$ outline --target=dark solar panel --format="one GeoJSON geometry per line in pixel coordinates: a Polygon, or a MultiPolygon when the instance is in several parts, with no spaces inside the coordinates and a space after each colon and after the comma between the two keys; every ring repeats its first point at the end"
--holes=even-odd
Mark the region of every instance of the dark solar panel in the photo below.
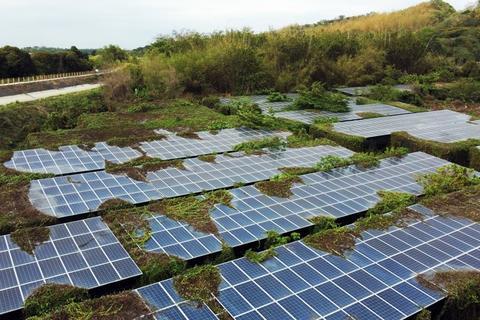
{"type": "Polygon", "coordinates": [[[244,128],[238,129],[226,129],[216,133],[212,133],[208,131],[196,132],[200,139],[190,138],[186,138],[176,135],[171,134],[167,135],[165,139],[156,141],[142,142],[140,148],[144,151],[147,156],[166,160],[173,159],[190,157],[214,153],[220,153],[232,151],[237,144],[247,141],[261,139],[267,137],[277,136],[281,138],[287,137],[290,134],[286,132],[273,132],[262,130],[256,130],[244,128]]]}
{"type": "MultiPolygon", "coordinates": [[[[469,269],[478,270],[480,266],[480,224],[464,219],[438,216],[424,207],[416,205],[411,208],[425,214],[423,221],[414,222],[403,228],[393,227],[386,231],[375,230],[364,232],[363,239],[358,239],[354,250],[347,252],[344,258],[316,250],[299,241],[276,248],[277,255],[262,263],[251,263],[245,257],[219,265],[223,281],[220,287],[218,300],[234,319],[344,319],[350,317],[357,319],[404,319],[437,302],[446,297],[442,293],[422,286],[415,280],[418,273],[428,273],[436,270],[469,269]]],[[[185,302],[181,299],[170,298],[176,294],[168,281],[145,287],[137,290],[144,299],[157,310],[167,310],[185,302]]],[[[194,315],[189,319],[196,319],[194,315]]]]}
{"type": "Polygon", "coordinates": [[[0,315],[22,308],[24,301],[33,290],[46,283],[68,284],[89,289],[120,281],[129,278],[141,275],[140,270],[110,230],[99,217],[87,219],[49,227],[50,231],[50,239],[37,247],[32,255],[23,251],[11,240],[10,235],[0,236],[0,315]]]}
{"type": "Polygon", "coordinates": [[[415,180],[418,174],[432,171],[448,162],[423,153],[413,153],[402,159],[384,159],[379,167],[366,170],[360,170],[354,167],[336,170],[329,173],[315,173],[302,176],[304,184],[296,184],[291,190],[294,195],[287,199],[267,196],[258,191],[254,186],[249,186],[230,190],[233,197],[232,206],[218,205],[209,213],[219,230],[219,237],[196,232],[185,225],[160,216],[151,219],[151,226],[155,233],[144,249],[151,251],[166,252],[181,257],[187,260],[221,251],[220,238],[231,247],[235,247],[265,239],[267,232],[273,230],[283,234],[294,232],[313,225],[307,219],[316,216],[329,216],[340,218],[360,213],[369,209],[379,200],[377,192],[381,190],[393,190],[421,194],[422,190],[415,180]]]}
{"type": "Polygon", "coordinates": [[[40,173],[49,173],[59,175],[92,171],[101,170],[105,168],[105,161],[109,161],[113,163],[123,163],[141,156],[140,152],[129,147],[123,148],[111,146],[103,142],[95,144],[91,151],[86,151],[76,146],[65,146],[59,147],[59,151],[52,151],[44,149],[33,149],[14,152],[12,159],[4,163],[5,167],[18,171],[40,173]]]}
{"type": "Polygon", "coordinates": [[[369,138],[387,136],[394,132],[405,131],[411,135],[423,139],[447,143],[480,137],[480,125],[476,123],[469,123],[470,116],[460,113],[448,110],[436,111],[410,114],[393,117],[386,117],[360,120],[352,122],[343,122],[334,124],[335,131],[347,134],[369,138]]]}
{"type": "Polygon", "coordinates": [[[335,155],[345,157],[350,156],[352,152],[342,147],[318,146],[319,147],[292,149],[260,155],[242,156],[238,154],[231,156],[218,155],[216,163],[210,163],[195,159],[188,159],[184,161],[185,170],[174,168],[169,168],[153,172],[148,174],[149,183],[133,180],[125,176],[109,174],[103,171],[74,175],[66,177],[57,177],[32,181],[29,194],[31,203],[43,213],[58,217],[72,216],[97,210],[100,204],[110,199],[117,198],[136,204],[164,198],[186,195],[204,190],[213,190],[232,186],[240,182],[249,183],[267,179],[280,172],[277,168],[295,166],[312,166],[324,156],[329,155],[335,155]]]}

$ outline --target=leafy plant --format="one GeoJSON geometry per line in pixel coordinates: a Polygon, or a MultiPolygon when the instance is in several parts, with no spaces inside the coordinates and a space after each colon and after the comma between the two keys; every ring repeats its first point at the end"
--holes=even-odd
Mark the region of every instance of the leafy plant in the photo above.
{"type": "Polygon", "coordinates": [[[285,94],[284,94],[277,92],[271,92],[267,98],[267,100],[270,102],[283,102],[290,101],[290,98],[285,94]]]}
{"type": "Polygon", "coordinates": [[[453,192],[469,186],[480,184],[480,178],[476,175],[475,170],[452,164],[437,169],[435,172],[421,175],[417,178],[417,182],[422,185],[424,192],[426,196],[431,196],[453,192]]]}
{"type": "Polygon", "coordinates": [[[321,160],[314,166],[318,171],[327,172],[332,170],[333,169],[350,165],[352,163],[349,159],[338,156],[332,155],[328,155],[326,156],[321,158],[321,160]]]}
{"type": "Polygon", "coordinates": [[[348,106],[348,101],[346,97],[339,93],[333,93],[327,91],[322,83],[318,82],[314,82],[308,90],[302,90],[299,92],[299,96],[294,102],[292,108],[295,109],[312,109],[323,110],[333,112],[347,112],[350,110],[348,106]]]}

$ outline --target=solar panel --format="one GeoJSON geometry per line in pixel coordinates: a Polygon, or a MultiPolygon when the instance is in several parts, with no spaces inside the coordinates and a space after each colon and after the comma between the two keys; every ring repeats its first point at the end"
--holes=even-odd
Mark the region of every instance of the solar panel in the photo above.
{"type": "Polygon", "coordinates": [[[96,211],[101,204],[110,199],[118,198],[134,204],[143,203],[153,200],[190,194],[199,192],[203,190],[211,190],[230,187],[239,182],[249,183],[267,179],[280,172],[277,168],[296,166],[312,166],[322,157],[328,155],[335,155],[345,157],[350,156],[352,152],[342,147],[324,146],[319,147],[292,149],[259,155],[241,156],[238,152],[232,156],[219,155],[216,159],[217,163],[210,163],[195,159],[188,159],[184,161],[185,170],[174,168],[163,169],[147,175],[149,183],[134,180],[122,175],[113,175],[102,171],[37,180],[31,182],[29,194],[30,201],[37,209],[46,214],[58,217],[64,217],[96,211]]]}
{"type": "Polygon", "coordinates": [[[456,218],[446,218],[433,215],[425,217],[424,222],[416,222],[404,228],[392,228],[388,231],[380,231],[376,230],[366,234],[365,239],[358,240],[354,250],[346,254],[345,258],[325,253],[309,247],[302,242],[295,242],[276,249],[276,256],[260,264],[251,263],[245,258],[238,259],[219,266],[223,278],[218,300],[235,319],[306,319],[320,318],[331,319],[344,319],[350,317],[357,319],[403,319],[444,298],[443,294],[420,286],[415,278],[418,273],[441,269],[459,269],[468,268],[478,270],[480,263],[479,257],[480,251],[480,224],[456,218]]]}
{"type": "MultiPolygon", "coordinates": [[[[355,87],[350,87],[336,88],[335,90],[346,94],[352,96],[364,95],[369,93],[371,87],[369,86],[359,86],[355,87]]],[[[393,88],[394,88],[401,91],[412,91],[412,87],[409,85],[403,85],[399,84],[401,85],[394,85],[393,88]]]]}
{"type": "Polygon", "coordinates": [[[147,244],[145,248],[147,251],[166,252],[187,260],[221,251],[220,239],[231,247],[236,247],[265,239],[267,232],[272,230],[282,234],[291,233],[313,225],[308,219],[315,216],[329,216],[340,218],[364,212],[373,206],[379,199],[377,192],[381,190],[393,190],[421,194],[423,189],[415,182],[416,174],[432,171],[448,162],[420,152],[411,154],[400,160],[391,159],[383,160],[379,167],[362,171],[354,167],[338,169],[328,173],[314,173],[301,176],[305,184],[295,184],[291,190],[294,195],[287,199],[264,195],[253,186],[247,186],[230,190],[233,198],[231,202],[232,206],[218,205],[209,213],[219,231],[219,236],[215,242],[215,236],[196,232],[191,229],[184,231],[188,226],[170,220],[160,215],[150,222],[151,228],[158,231],[147,244]]]}
{"type": "Polygon", "coordinates": [[[172,279],[169,279],[164,281],[140,288],[134,291],[145,301],[152,311],[152,315],[157,319],[168,320],[185,320],[189,319],[202,320],[214,320],[218,318],[210,308],[203,303],[199,304],[186,301],[175,292],[172,279]]]}
{"type": "Polygon", "coordinates": [[[40,173],[49,173],[59,175],[92,171],[101,170],[105,168],[105,161],[109,161],[113,163],[123,163],[142,156],[140,152],[129,147],[123,148],[114,146],[110,146],[104,142],[96,143],[94,148],[90,151],[86,151],[74,145],[58,147],[59,151],[52,151],[41,148],[19,151],[15,151],[11,160],[4,163],[5,167],[18,171],[40,173]]]}
{"type": "Polygon", "coordinates": [[[99,217],[57,225],[49,227],[51,239],[36,247],[33,256],[23,251],[11,240],[10,235],[0,236],[0,315],[22,308],[24,301],[33,290],[46,283],[69,284],[79,287],[91,289],[140,275],[142,273],[110,230],[99,217]]]}
{"type": "Polygon", "coordinates": [[[415,113],[391,117],[367,119],[351,122],[335,123],[334,126],[335,131],[347,134],[370,138],[390,135],[392,132],[405,131],[416,137],[441,142],[452,142],[464,140],[471,138],[478,138],[480,135],[480,125],[469,122],[470,116],[452,111],[448,110],[441,110],[431,112],[415,113]]]}
{"type": "Polygon", "coordinates": [[[222,130],[217,133],[212,133],[208,131],[196,132],[200,139],[190,138],[186,138],[176,135],[167,135],[165,139],[156,141],[142,142],[140,148],[144,151],[147,156],[165,160],[190,157],[214,153],[220,153],[232,151],[235,145],[247,141],[276,136],[282,138],[288,137],[289,132],[273,132],[262,130],[256,130],[244,128],[238,129],[226,129],[222,130]]]}
{"type": "Polygon", "coordinates": [[[351,104],[349,112],[339,113],[324,111],[317,111],[319,112],[303,110],[289,111],[279,112],[275,114],[275,117],[284,118],[309,124],[313,124],[316,119],[324,117],[332,117],[337,118],[339,122],[363,119],[358,113],[367,112],[377,113],[386,116],[405,114],[411,113],[409,111],[396,107],[383,104],[377,104],[359,105],[351,104]]]}

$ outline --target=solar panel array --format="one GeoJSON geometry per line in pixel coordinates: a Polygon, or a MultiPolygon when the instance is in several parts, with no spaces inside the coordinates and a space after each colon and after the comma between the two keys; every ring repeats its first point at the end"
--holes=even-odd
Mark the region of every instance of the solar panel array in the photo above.
{"type": "Polygon", "coordinates": [[[33,290],[46,283],[68,284],[88,289],[98,287],[140,275],[142,273],[110,230],[99,217],[48,227],[50,231],[50,239],[37,247],[32,255],[23,251],[11,239],[10,235],[0,236],[0,315],[22,308],[24,301],[33,290]]]}
{"type": "Polygon", "coordinates": [[[135,204],[171,197],[185,195],[202,191],[230,187],[239,182],[248,183],[267,179],[281,171],[277,169],[281,167],[304,166],[311,166],[327,155],[335,155],[345,157],[350,156],[352,152],[342,147],[318,146],[319,147],[292,149],[261,155],[242,156],[237,153],[232,156],[217,156],[217,163],[204,162],[198,159],[188,159],[183,162],[187,170],[172,168],[163,169],[147,175],[149,183],[134,180],[122,175],[114,175],[101,171],[32,181],[29,193],[29,199],[36,208],[46,214],[58,217],[71,216],[96,211],[101,204],[107,200],[117,198],[135,204]]]}
{"type": "Polygon", "coordinates": [[[452,142],[464,140],[471,138],[476,138],[480,137],[480,125],[469,122],[470,116],[460,113],[448,110],[442,110],[438,111],[407,114],[394,117],[367,119],[351,122],[335,123],[334,126],[335,131],[347,134],[370,138],[390,135],[392,132],[405,131],[411,135],[420,138],[442,142],[452,142]]]}
{"type": "MultiPolygon", "coordinates": [[[[290,93],[291,94],[286,94],[290,101],[276,102],[272,102],[268,101],[268,95],[255,95],[244,97],[249,99],[255,103],[261,108],[263,112],[270,112],[268,111],[278,112],[283,110],[286,108],[291,106],[293,102],[298,96],[298,94],[290,93]]],[[[220,103],[225,105],[230,103],[233,100],[230,98],[221,98],[220,103]]]]}
{"type": "Polygon", "coordinates": [[[315,216],[329,216],[340,218],[364,212],[373,206],[379,199],[377,192],[381,190],[391,190],[421,194],[422,189],[415,181],[416,175],[432,171],[448,162],[423,153],[419,152],[410,154],[402,159],[384,159],[379,167],[366,170],[361,170],[353,166],[345,169],[338,169],[328,173],[314,173],[301,176],[305,184],[295,184],[291,190],[293,194],[290,198],[281,198],[264,195],[253,186],[247,186],[230,190],[233,197],[231,202],[232,206],[217,205],[210,214],[219,231],[219,238],[215,241],[215,236],[196,232],[186,226],[160,216],[151,221],[151,227],[156,233],[147,244],[145,249],[173,254],[187,260],[221,251],[220,239],[224,241],[232,248],[265,239],[267,232],[272,230],[282,234],[290,233],[313,225],[308,219],[315,216]]]}
{"type": "MultiPolygon", "coordinates": [[[[367,86],[359,86],[357,87],[342,87],[336,88],[337,91],[353,96],[364,95],[369,93],[371,87],[367,86]]],[[[409,85],[403,85],[399,84],[401,85],[394,85],[393,87],[398,90],[403,91],[411,91],[412,87],[409,85]]]]}
{"type": "Polygon", "coordinates": [[[363,119],[358,113],[366,112],[377,113],[386,116],[405,114],[411,113],[409,111],[396,107],[383,104],[377,104],[359,105],[351,104],[349,112],[339,113],[324,111],[314,111],[300,110],[279,112],[275,114],[275,117],[284,118],[308,124],[313,124],[317,118],[330,117],[337,118],[339,122],[363,119]]]}
{"type": "Polygon", "coordinates": [[[11,169],[25,172],[44,173],[49,173],[59,175],[100,170],[105,169],[105,161],[109,161],[113,163],[123,163],[142,156],[140,152],[129,147],[123,148],[111,146],[104,142],[100,143],[96,143],[94,148],[90,151],[84,150],[74,145],[58,147],[59,151],[52,151],[41,148],[19,151],[15,151],[11,160],[4,163],[4,166],[11,169]]]}
{"type": "MultiPolygon", "coordinates": [[[[244,258],[238,259],[219,265],[222,279],[217,299],[234,319],[349,319],[404,319],[445,298],[443,294],[420,285],[415,279],[418,274],[441,270],[480,269],[480,225],[466,219],[438,216],[425,207],[416,204],[413,209],[425,215],[423,221],[412,222],[405,228],[392,227],[388,231],[370,230],[362,234],[363,238],[357,240],[355,248],[342,257],[316,250],[299,241],[276,248],[276,256],[261,263],[253,263],[244,258]]],[[[180,311],[189,304],[177,295],[170,279],[135,290],[152,308],[158,319],[216,319],[212,312],[205,306],[188,314],[180,311]]]]}
{"type": "Polygon", "coordinates": [[[208,131],[196,132],[200,139],[190,138],[186,138],[176,135],[167,135],[165,139],[156,141],[142,142],[140,147],[145,154],[150,157],[166,160],[196,156],[207,154],[228,152],[233,150],[234,146],[243,142],[275,136],[285,138],[290,134],[286,132],[274,132],[262,130],[256,130],[244,128],[239,129],[224,129],[217,133],[212,133],[208,131]]]}

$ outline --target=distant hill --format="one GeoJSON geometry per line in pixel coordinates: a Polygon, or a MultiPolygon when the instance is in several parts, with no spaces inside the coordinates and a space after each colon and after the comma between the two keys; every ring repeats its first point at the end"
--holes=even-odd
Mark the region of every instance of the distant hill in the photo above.
{"type": "Polygon", "coordinates": [[[440,0],[426,2],[398,11],[387,13],[370,13],[365,15],[352,17],[342,17],[332,20],[321,21],[311,27],[327,31],[334,31],[349,32],[347,31],[377,32],[406,30],[413,31],[435,24],[454,14],[456,10],[449,4],[440,0]]]}

